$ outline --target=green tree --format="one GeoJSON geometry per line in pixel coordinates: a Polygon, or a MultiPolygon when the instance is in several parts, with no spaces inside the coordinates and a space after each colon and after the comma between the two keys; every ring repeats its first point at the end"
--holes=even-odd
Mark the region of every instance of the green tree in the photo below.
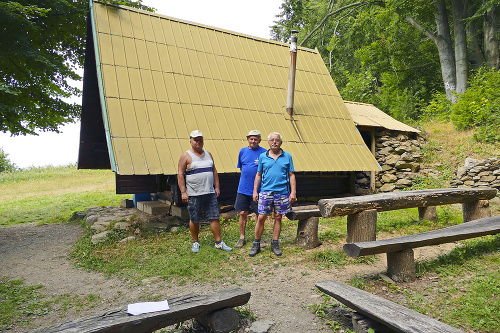
{"type": "MultiPolygon", "coordinates": [[[[80,90],[69,85],[68,80],[81,80],[76,70],[83,66],[86,30],[86,21],[89,4],[88,0],[20,0],[18,1],[0,1],[0,131],[18,135],[35,134],[35,129],[46,131],[58,131],[58,126],[78,119],[81,109],[80,105],[63,101],[67,97],[80,95],[80,90]]],[[[142,0],[136,1],[107,1],[112,3],[132,6],[142,9],[153,10],[141,4],[142,0]]]]}
{"type": "Polygon", "coordinates": [[[16,165],[11,162],[8,157],[8,154],[4,152],[3,148],[0,147],[0,172],[9,171],[13,171],[17,168],[16,165]]]}

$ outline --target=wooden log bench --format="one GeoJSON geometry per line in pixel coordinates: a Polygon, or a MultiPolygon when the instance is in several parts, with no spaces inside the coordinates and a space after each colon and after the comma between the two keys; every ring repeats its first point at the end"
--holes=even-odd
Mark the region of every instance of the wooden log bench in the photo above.
{"type": "Polygon", "coordinates": [[[395,281],[412,281],[416,279],[414,255],[413,249],[420,247],[448,243],[471,238],[500,233],[500,216],[494,216],[480,219],[457,225],[437,230],[411,235],[375,241],[351,243],[346,244],[342,247],[348,255],[354,258],[361,256],[383,253],[387,254],[388,275],[395,281]]]}
{"type": "Polygon", "coordinates": [[[98,333],[132,332],[137,333],[147,333],[194,318],[200,318],[202,323],[208,323],[213,332],[229,332],[237,329],[237,320],[235,328],[235,316],[239,317],[234,307],[244,305],[250,300],[251,293],[239,288],[230,288],[208,295],[200,295],[195,293],[168,299],[170,310],[148,313],[134,316],[127,314],[127,306],[79,319],[31,331],[31,333],[83,333],[87,332],[98,333]]]}
{"type": "Polygon", "coordinates": [[[316,287],[323,292],[329,295],[350,308],[375,321],[380,323],[396,332],[407,333],[463,333],[465,332],[430,317],[424,315],[393,302],[359,289],[334,281],[323,281],[316,283],[316,287]]]}
{"type": "Polygon", "coordinates": [[[487,188],[445,188],[441,189],[433,189],[397,192],[319,200],[318,206],[310,206],[296,207],[286,215],[289,220],[298,220],[297,244],[307,249],[321,245],[317,234],[319,217],[347,216],[347,243],[369,241],[374,241],[376,237],[377,212],[410,208],[418,208],[419,218],[433,221],[437,221],[436,206],[458,203],[462,204],[464,222],[490,216],[489,200],[496,196],[498,190],[487,188]]]}

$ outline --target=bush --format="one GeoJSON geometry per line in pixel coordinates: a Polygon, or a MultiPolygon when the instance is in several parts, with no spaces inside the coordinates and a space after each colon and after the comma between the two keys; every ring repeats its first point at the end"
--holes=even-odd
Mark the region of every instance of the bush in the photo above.
{"type": "Polygon", "coordinates": [[[14,171],[16,168],[15,164],[11,163],[11,162],[8,158],[8,154],[4,152],[3,148],[0,148],[0,172],[10,171],[14,171]]]}
{"type": "Polygon", "coordinates": [[[422,110],[421,120],[427,121],[431,119],[435,119],[441,122],[448,122],[450,119],[450,109],[452,105],[450,101],[446,96],[447,95],[438,91],[433,97],[429,104],[422,110]]]}
{"type": "Polygon", "coordinates": [[[500,141],[500,116],[498,115],[500,108],[500,71],[481,69],[469,80],[469,87],[466,92],[458,96],[458,101],[451,106],[451,119],[454,125],[458,129],[464,129],[477,128],[475,139],[479,141],[491,142],[500,141]]]}

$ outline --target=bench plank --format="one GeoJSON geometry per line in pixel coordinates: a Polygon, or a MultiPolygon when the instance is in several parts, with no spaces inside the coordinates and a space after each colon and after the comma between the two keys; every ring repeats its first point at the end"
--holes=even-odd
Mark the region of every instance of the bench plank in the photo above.
{"type": "Polygon", "coordinates": [[[230,288],[208,295],[192,294],[168,299],[170,310],[150,313],[134,316],[128,315],[126,306],[121,308],[111,310],[72,321],[54,325],[46,328],[38,329],[31,331],[31,333],[68,333],[72,332],[77,333],[91,332],[109,333],[122,332],[149,333],[167,326],[171,325],[200,316],[207,315],[216,310],[244,305],[250,300],[251,293],[240,288],[230,288]]]}
{"type": "Polygon", "coordinates": [[[320,212],[323,217],[329,217],[349,215],[370,209],[375,209],[379,211],[396,210],[417,207],[425,207],[459,203],[473,202],[479,200],[488,200],[496,196],[498,190],[487,188],[445,188],[443,189],[431,189],[412,191],[393,192],[343,198],[325,199],[319,200],[318,204],[320,212]]]}
{"type": "Polygon", "coordinates": [[[316,287],[323,292],[329,295],[356,311],[376,321],[381,323],[395,331],[403,333],[462,333],[464,332],[432,318],[424,315],[393,302],[359,289],[334,281],[324,281],[316,283],[316,287]]]}
{"type": "Polygon", "coordinates": [[[344,244],[343,249],[348,255],[354,258],[360,256],[382,253],[386,253],[400,251],[406,249],[411,249],[426,246],[447,243],[470,238],[499,233],[500,231],[500,216],[494,216],[472,221],[461,224],[423,233],[375,241],[354,243],[344,244]]]}

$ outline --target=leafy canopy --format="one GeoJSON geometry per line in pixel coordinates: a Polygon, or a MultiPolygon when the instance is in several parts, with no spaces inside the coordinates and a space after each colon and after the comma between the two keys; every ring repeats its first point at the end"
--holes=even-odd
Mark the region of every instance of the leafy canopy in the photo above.
{"type": "MultiPolygon", "coordinates": [[[[59,125],[75,121],[80,116],[81,106],[76,103],[68,103],[65,99],[82,94],[80,90],[71,86],[69,80],[82,80],[76,71],[83,66],[85,48],[86,20],[89,4],[88,0],[22,0],[18,1],[0,1],[0,75],[0,131],[16,135],[36,134],[35,129],[58,132],[59,125]]],[[[142,0],[136,1],[108,1],[117,4],[126,5],[148,10],[153,10],[142,4],[142,0]]]]}

